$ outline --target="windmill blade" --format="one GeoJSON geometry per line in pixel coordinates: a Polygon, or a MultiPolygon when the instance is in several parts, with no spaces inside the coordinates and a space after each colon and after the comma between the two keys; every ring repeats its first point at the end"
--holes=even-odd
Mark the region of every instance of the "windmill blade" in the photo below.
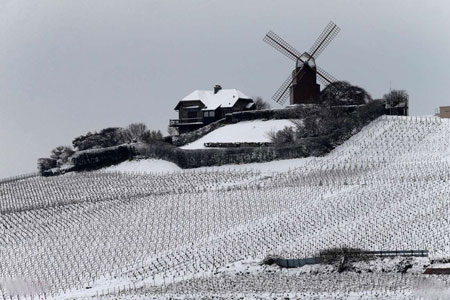
{"type": "Polygon", "coordinates": [[[283,105],[286,100],[288,93],[286,93],[290,86],[293,78],[292,77],[292,73],[290,73],[288,77],[282,84],[272,97],[272,99],[276,102],[283,105]]]}
{"type": "Polygon", "coordinates": [[[331,83],[338,81],[335,77],[330,74],[323,69],[316,65],[316,74],[318,75],[317,79],[325,86],[331,83]]]}
{"type": "Polygon", "coordinates": [[[264,43],[265,42],[283,54],[287,57],[294,61],[301,60],[299,61],[304,62],[300,59],[301,53],[298,51],[287,42],[280,37],[278,35],[271,31],[269,31],[263,39],[264,43]]]}
{"type": "Polygon", "coordinates": [[[309,54],[315,59],[316,59],[329,44],[339,32],[340,28],[334,23],[330,21],[313,45],[310,50],[309,54]]]}
{"type": "Polygon", "coordinates": [[[304,76],[305,73],[303,68],[300,68],[293,76],[292,72],[275,93],[272,98],[274,101],[280,104],[284,104],[289,94],[288,90],[289,90],[293,83],[297,78],[300,79],[304,76]]]}

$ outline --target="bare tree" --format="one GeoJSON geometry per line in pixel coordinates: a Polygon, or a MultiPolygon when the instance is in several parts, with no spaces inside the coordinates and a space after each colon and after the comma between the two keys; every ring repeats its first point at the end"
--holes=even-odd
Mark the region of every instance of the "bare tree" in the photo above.
{"type": "Polygon", "coordinates": [[[404,90],[393,90],[383,96],[383,100],[391,107],[394,107],[401,103],[406,103],[408,100],[408,93],[404,90]]]}
{"type": "Polygon", "coordinates": [[[268,133],[269,139],[270,137],[271,142],[277,145],[281,145],[294,144],[295,140],[295,135],[296,135],[295,131],[292,126],[285,126],[282,130],[276,131],[271,131],[268,133]]]}
{"type": "Polygon", "coordinates": [[[156,131],[148,130],[143,133],[143,134],[140,141],[141,142],[145,143],[150,144],[156,141],[160,141],[163,140],[163,136],[160,130],[156,131]]]}
{"type": "Polygon", "coordinates": [[[254,101],[257,110],[271,109],[270,104],[269,104],[262,99],[261,97],[257,96],[254,101]]]}
{"type": "Polygon", "coordinates": [[[132,123],[126,128],[125,132],[127,137],[130,142],[142,142],[145,134],[147,130],[147,126],[143,123],[132,123]]]}

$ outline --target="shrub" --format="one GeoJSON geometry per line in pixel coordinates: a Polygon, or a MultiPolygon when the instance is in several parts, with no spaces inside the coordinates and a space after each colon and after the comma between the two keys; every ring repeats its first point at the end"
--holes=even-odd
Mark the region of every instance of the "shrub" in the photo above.
{"type": "Polygon", "coordinates": [[[68,160],[74,153],[74,152],[71,147],[67,146],[58,146],[51,151],[50,158],[51,159],[56,161],[56,166],[59,167],[68,162],[68,160]]]}
{"type": "Polygon", "coordinates": [[[373,256],[367,254],[367,251],[359,248],[343,247],[339,248],[330,248],[320,251],[320,255],[321,263],[327,264],[331,264],[340,263],[344,260],[345,261],[353,260],[354,261],[366,260],[373,256]]]}
{"type": "Polygon", "coordinates": [[[135,144],[126,144],[117,146],[105,148],[95,149],[84,151],[80,151],[74,154],[71,160],[73,164],[75,169],[79,171],[84,170],[96,169],[107,166],[119,163],[132,158],[135,154],[134,147],[135,144]]]}
{"type": "Polygon", "coordinates": [[[287,126],[282,129],[283,130],[275,131],[270,131],[268,134],[271,141],[273,143],[277,145],[284,145],[293,144],[295,141],[296,132],[292,126],[287,126]]]}
{"type": "Polygon", "coordinates": [[[272,142],[278,146],[295,144],[304,145],[318,154],[327,152],[347,139],[358,132],[364,126],[385,112],[383,101],[371,101],[365,105],[349,107],[345,106],[334,107],[326,106],[317,106],[312,108],[305,114],[302,110],[298,109],[297,120],[293,120],[295,129],[291,127],[287,127],[277,132],[271,132],[268,134],[272,142]]]}
{"type": "Polygon", "coordinates": [[[333,106],[340,105],[359,105],[368,103],[373,100],[369,93],[362,88],[354,86],[347,82],[343,81],[339,81],[330,84],[324,88],[320,95],[320,99],[322,103],[333,106]]]}
{"type": "Polygon", "coordinates": [[[135,143],[140,142],[149,144],[154,142],[163,140],[163,136],[160,130],[156,131],[155,131],[147,129],[146,125],[142,123],[133,123],[128,126],[124,131],[127,139],[127,142],[135,143]]]}
{"type": "Polygon", "coordinates": [[[156,131],[148,130],[143,133],[143,134],[140,141],[148,144],[153,143],[157,141],[161,141],[163,140],[163,136],[160,130],[156,131]]]}
{"type": "Polygon", "coordinates": [[[407,92],[404,90],[392,90],[387,94],[383,95],[383,99],[386,103],[388,105],[391,107],[395,107],[398,105],[402,103],[406,103],[407,102],[409,97],[407,92]]]}
{"type": "Polygon", "coordinates": [[[271,108],[270,104],[266,102],[260,97],[258,97],[260,96],[256,97],[254,101],[256,109],[256,110],[260,110],[269,109],[271,108]]]}
{"type": "Polygon", "coordinates": [[[282,257],[275,255],[268,255],[261,261],[260,265],[272,265],[277,263],[277,261],[282,257]]]}
{"type": "Polygon", "coordinates": [[[124,132],[129,142],[142,142],[145,134],[146,134],[147,130],[147,126],[143,123],[131,123],[124,131],[124,132]]]}
{"type": "Polygon", "coordinates": [[[179,133],[177,129],[177,128],[169,126],[168,125],[168,129],[167,131],[169,135],[170,136],[174,136],[179,135],[179,133]]]}
{"type": "Polygon", "coordinates": [[[55,159],[47,158],[39,158],[37,162],[38,171],[40,175],[43,175],[45,171],[49,170],[56,167],[57,166],[57,162],[55,159]]]}
{"type": "Polygon", "coordinates": [[[75,149],[79,150],[79,151],[98,148],[103,148],[115,146],[122,144],[127,142],[127,136],[122,128],[111,127],[102,130],[98,133],[92,133],[88,132],[86,135],[75,138],[72,143],[75,149]]]}

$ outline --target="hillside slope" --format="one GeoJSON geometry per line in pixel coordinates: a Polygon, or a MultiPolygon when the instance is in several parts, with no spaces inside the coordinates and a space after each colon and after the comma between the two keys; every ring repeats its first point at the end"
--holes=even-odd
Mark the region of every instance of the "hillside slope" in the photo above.
{"type": "MultiPolygon", "coordinates": [[[[96,172],[74,174],[51,178],[33,178],[0,185],[0,240],[0,278],[10,278],[1,284],[3,295],[52,294],[62,299],[109,293],[112,298],[118,298],[117,289],[127,290],[128,295],[142,292],[141,287],[157,286],[157,290],[163,292],[167,281],[175,282],[213,274],[215,269],[247,257],[261,259],[270,253],[290,257],[308,257],[327,247],[350,246],[371,250],[402,249],[428,249],[433,258],[450,257],[450,184],[449,145],[450,121],[435,118],[403,117],[381,117],[324,157],[308,159],[301,167],[270,174],[255,170],[192,170],[160,174],[127,174],[96,172]],[[40,277],[40,282],[27,280],[40,277]]],[[[213,296],[228,297],[206,284],[185,293],[204,291],[213,296]]],[[[253,282],[242,289],[243,295],[265,295],[265,290],[252,290],[253,282]]],[[[141,295],[143,300],[153,297],[156,290],[151,288],[141,295]]]]}
{"type": "Polygon", "coordinates": [[[278,131],[287,126],[293,127],[294,125],[290,120],[286,119],[287,120],[263,120],[245,121],[234,124],[226,125],[215,130],[202,137],[196,141],[181,147],[183,149],[204,149],[204,143],[226,143],[249,142],[270,142],[269,133],[272,131],[278,131]]]}

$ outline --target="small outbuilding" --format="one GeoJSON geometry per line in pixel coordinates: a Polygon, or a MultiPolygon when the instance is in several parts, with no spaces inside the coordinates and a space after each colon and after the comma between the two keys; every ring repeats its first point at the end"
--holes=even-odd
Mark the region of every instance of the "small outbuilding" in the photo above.
{"type": "Polygon", "coordinates": [[[439,111],[439,117],[442,118],[450,118],[450,106],[440,106],[439,111]]]}
{"type": "Polygon", "coordinates": [[[222,89],[220,85],[216,85],[213,90],[196,90],[185,97],[176,105],[175,110],[178,111],[179,119],[171,120],[169,126],[177,128],[180,134],[195,130],[225,117],[226,114],[235,112],[253,110],[256,108],[254,101],[239,90],[233,89],[222,89]]]}

